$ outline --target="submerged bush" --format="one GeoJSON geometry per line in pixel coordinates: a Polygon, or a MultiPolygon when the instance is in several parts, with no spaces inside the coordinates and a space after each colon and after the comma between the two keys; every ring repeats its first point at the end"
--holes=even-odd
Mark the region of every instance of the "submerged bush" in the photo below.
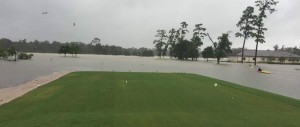
{"type": "Polygon", "coordinates": [[[31,59],[33,56],[33,54],[20,53],[18,56],[18,59],[31,59]]]}

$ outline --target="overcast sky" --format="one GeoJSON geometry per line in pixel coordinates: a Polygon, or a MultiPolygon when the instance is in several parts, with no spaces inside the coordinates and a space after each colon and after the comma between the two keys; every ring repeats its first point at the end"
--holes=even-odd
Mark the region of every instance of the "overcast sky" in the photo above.
{"type": "MultiPolygon", "coordinates": [[[[39,40],[58,41],[62,42],[79,41],[86,43],[90,43],[93,38],[97,37],[101,39],[101,44],[116,45],[128,48],[133,47],[137,48],[141,47],[154,48],[153,41],[155,38],[156,30],[161,29],[169,30],[172,28],[178,29],[183,21],[187,22],[189,31],[193,30],[196,24],[202,23],[215,42],[217,37],[230,30],[235,33],[239,30],[236,25],[240,18],[244,9],[248,6],[254,6],[254,0],[0,0],[0,38],[7,38],[16,41],[26,38],[29,42],[36,39],[39,40]],[[43,12],[49,12],[45,15],[41,14],[43,12]],[[75,28],[73,25],[74,21],[76,24],[75,28]]],[[[272,49],[275,44],[282,46],[289,47],[300,46],[300,0],[280,0],[276,7],[277,11],[271,15],[265,20],[265,24],[268,30],[265,34],[266,40],[266,44],[259,44],[259,49],[272,49]]],[[[229,41],[233,42],[233,47],[241,47],[243,39],[234,37],[232,33],[229,41]]],[[[246,48],[255,49],[255,42],[249,38],[246,43],[246,48]]],[[[205,37],[204,44],[201,49],[211,45],[211,42],[205,37]]]]}

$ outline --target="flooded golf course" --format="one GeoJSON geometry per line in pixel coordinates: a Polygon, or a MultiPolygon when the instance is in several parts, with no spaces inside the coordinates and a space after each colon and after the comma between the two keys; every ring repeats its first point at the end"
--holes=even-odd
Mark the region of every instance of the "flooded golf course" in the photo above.
{"type": "Polygon", "coordinates": [[[149,58],[145,57],[129,56],[89,55],[84,55],[80,54],[77,58],[74,58],[69,55],[67,57],[57,54],[50,54],[36,53],[32,60],[22,60],[15,62],[6,61],[0,60],[0,89],[15,86],[31,80],[37,77],[48,75],[54,72],[63,71],[104,71],[133,72],[163,72],[186,73],[192,73],[202,75],[219,79],[262,90],[286,96],[300,100],[300,76],[299,65],[282,65],[258,64],[258,66],[265,70],[272,72],[272,74],[264,74],[256,72],[256,68],[250,68],[248,63],[243,63],[245,64],[223,62],[219,65],[214,61],[207,62],[203,60],[195,61],[181,61],[169,59],[149,58]]]}

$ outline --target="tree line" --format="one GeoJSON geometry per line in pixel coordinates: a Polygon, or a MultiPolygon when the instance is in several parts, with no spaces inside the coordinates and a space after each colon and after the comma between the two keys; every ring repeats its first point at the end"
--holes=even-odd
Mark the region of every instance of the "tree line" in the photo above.
{"type": "Polygon", "coordinates": [[[31,59],[33,56],[33,54],[28,54],[23,52],[19,52],[13,47],[9,47],[11,48],[4,49],[0,48],[0,60],[2,59],[12,61],[17,61],[17,59],[31,59]]]}
{"type": "Polygon", "coordinates": [[[298,48],[297,46],[293,47],[285,47],[285,45],[282,45],[282,47],[280,49],[277,43],[276,45],[273,46],[275,52],[276,51],[283,51],[291,53],[298,55],[300,55],[300,47],[298,48]]]}
{"type": "Polygon", "coordinates": [[[166,30],[157,30],[157,34],[156,35],[157,39],[152,42],[156,45],[155,46],[157,51],[157,54],[160,58],[166,56],[166,52],[169,50],[171,59],[172,58],[176,58],[180,60],[189,60],[187,59],[196,60],[200,56],[199,49],[199,47],[203,45],[202,39],[207,36],[211,41],[213,46],[207,47],[203,53],[201,55],[205,58],[211,57],[209,58],[217,58],[217,62],[219,63],[221,58],[226,57],[227,54],[231,52],[231,47],[232,43],[229,40],[229,32],[225,33],[218,37],[218,42],[214,42],[210,36],[209,37],[209,33],[205,33],[206,29],[206,28],[203,27],[203,24],[196,24],[194,29],[193,30],[193,34],[192,38],[188,40],[188,39],[185,38],[187,33],[189,33],[188,28],[187,30],[188,24],[185,22],[181,22],[181,27],[177,30],[173,28],[169,31],[169,35],[167,35],[166,30]]]}
{"type": "Polygon", "coordinates": [[[119,46],[111,45],[103,45],[100,43],[100,39],[96,38],[95,38],[89,43],[88,44],[80,42],[68,42],[62,43],[57,41],[53,41],[52,43],[48,41],[40,41],[36,40],[27,42],[27,40],[25,39],[14,42],[8,39],[4,38],[0,39],[0,51],[3,52],[10,48],[14,48],[16,51],[21,52],[30,52],[35,53],[33,52],[44,53],[60,53],[65,54],[65,55],[69,53],[75,56],[79,53],[82,54],[92,54],[113,55],[122,55],[131,56],[129,55],[137,56],[141,56],[150,57],[154,56],[153,50],[152,49],[144,48],[123,48],[119,46]]]}
{"type": "MultiPolygon", "coordinates": [[[[166,55],[167,50],[169,50],[171,59],[174,57],[180,60],[187,59],[191,58],[193,60],[198,58],[200,54],[199,53],[199,47],[203,44],[202,39],[207,36],[212,43],[212,46],[206,47],[201,53],[204,58],[217,58],[218,64],[221,57],[226,57],[231,51],[231,43],[228,38],[230,33],[225,33],[218,37],[218,42],[214,42],[209,35],[209,33],[205,33],[206,28],[202,27],[203,24],[196,24],[193,30],[193,36],[190,40],[184,39],[185,35],[189,32],[187,28],[188,24],[186,22],[182,22],[181,27],[177,30],[173,28],[169,31],[169,35],[167,35],[166,30],[158,30],[156,35],[157,39],[153,42],[157,50],[158,56],[163,57],[166,55]]],[[[245,41],[250,38],[255,38],[256,45],[255,56],[255,64],[256,66],[256,61],[258,45],[260,43],[265,43],[264,32],[268,30],[264,26],[264,21],[267,17],[267,11],[271,14],[276,11],[274,7],[279,3],[273,0],[256,0],[255,5],[258,9],[258,14],[254,14],[254,7],[249,6],[244,10],[242,15],[236,26],[240,28],[240,31],[235,34],[236,37],[242,37],[244,38],[242,50],[242,59],[244,56],[245,41]]],[[[243,63],[243,58],[241,62],[243,63]]]]}
{"type": "Polygon", "coordinates": [[[198,58],[200,54],[199,55],[199,51],[198,47],[202,45],[204,45],[203,44],[202,40],[205,34],[206,33],[202,33],[207,29],[202,27],[202,24],[197,24],[195,25],[195,29],[193,31],[193,36],[194,37],[189,40],[185,39],[186,34],[189,32],[187,28],[188,24],[186,22],[182,22],[180,28],[176,30],[177,29],[171,28],[173,29],[169,30],[169,35],[167,35],[166,30],[157,30],[157,36],[156,34],[157,39],[152,42],[156,45],[155,46],[157,51],[157,56],[162,57],[166,56],[167,49],[168,50],[169,50],[171,58],[175,57],[181,60],[190,58],[193,60],[198,58]]]}

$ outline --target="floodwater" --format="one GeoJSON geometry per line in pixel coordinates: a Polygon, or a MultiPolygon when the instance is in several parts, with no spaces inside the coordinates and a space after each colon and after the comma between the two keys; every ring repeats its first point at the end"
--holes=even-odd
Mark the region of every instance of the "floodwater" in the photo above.
{"type": "Polygon", "coordinates": [[[21,60],[16,62],[0,61],[0,88],[11,87],[33,79],[39,76],[47,75],[53,72],[60,71],[106,71],[137,72],[160,72],[191,73],[203,75],[227,81],[250,87],[274,93],[286,96],[300,100],[300,71],[295,69],[300,69],[300,65],[282,65],[258,64],[263,70],[267,70],[272,72],[272,74],[267,74],[257,73],[255,68],[250,68],[249,64],[231,63],[222,63],[218,66],[215,61],[206,63],[208,62],[202,60],[198,61],[181,61],[168,59],[150,58],[131,56],[116,56],[94,55],[78,55],[77,59],[69,56],[65,57],[63,55],[55,54],[50,54],[36,53],[32,60],[21,60]]]}

